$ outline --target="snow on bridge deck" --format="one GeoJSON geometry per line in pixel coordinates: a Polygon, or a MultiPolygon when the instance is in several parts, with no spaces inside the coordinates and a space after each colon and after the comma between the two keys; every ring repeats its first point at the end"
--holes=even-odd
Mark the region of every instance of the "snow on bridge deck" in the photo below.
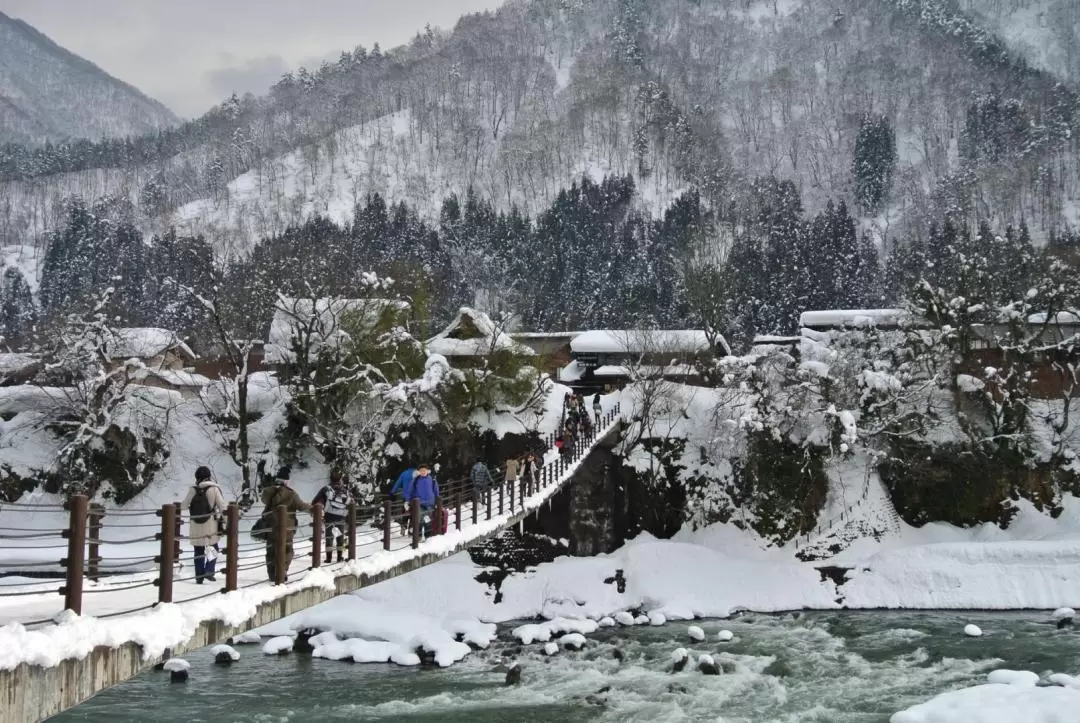
{"type": "Polygon", "coordinates": [[[44,720],[85,700],[104,689],[136,675],[169,656],[197,649],[274,621],[343,594],[389,579],[451,556],[504,529],[513,527],[537,510],[572,479],[584,461],[597,447],[610,443],[620,429],[621,419],[613,413],[588,443],[549,483],[498,515],[498,486],[493,492],[493,516],[486,520],[486,504],[479,505],[476,524],[472,522],[472,502],[461,504],[461,530],[455,529],[455,510],[450,509],[451,529],[445,534],[429,538],[414,549],[395,523],[390,549],[383,549],[382,529],[357,528],[356,560],[310,568],[312,541],[297,542],[289,583],[277,587],[268,584],[260,542],[257,559],[241,558],[237,591],[225,592],[213,583],[197,585],[178,574],[174,587],[174,604],[157,604],[156,570],[113,576],[98,584],[86,580],[82,617],[63,610],[63,598],[56,593],[58,580],[26,582],[0,588],[0,723],[44,720]]]}

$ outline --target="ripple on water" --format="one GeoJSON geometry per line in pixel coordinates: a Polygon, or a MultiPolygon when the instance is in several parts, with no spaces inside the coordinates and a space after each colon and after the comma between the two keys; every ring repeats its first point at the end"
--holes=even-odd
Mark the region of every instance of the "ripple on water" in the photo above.
{"type": "Polygon", "coordinates": [[[301,723],[342,720],[462,723],[525,721],[532,723],[722,721],[729,723],[887,723],[889,715],[941,692],[984,681],[987,671],[997,667],[1080,674],[1080,633],[1061,633],[1034,614],[973,615],[946,613],[829,613],[800,616],[760,616],[724,621],[699,621],[707,640],[687,644],[684,626],[605,628],[590,636],[586,650],[544,657],[541,645],[521,647],[504,640],[448,669],[426,670],[305,659],[302,655],[283,658],[248,655],[226,670],[213,665],[207,650],[190,656],[193,680],[186,686],[171,686],[156,672],[112,689],[56,720],[107,723],[146,720],[145,711],[153,708],[155,723],[194,723],[227,720],[243,723],[301,723]],[[684,672],[672,675],[670,656],[676,647],[686,647],[693,660],[707,653],[730,672],[719,676],[703,676],[690,665],[684,672]],[[521,686],[503,687],[506,665],[513,659],[524,667],[521,686]],[[975,621],[989,633],[981,639],[961,635],[964,621],[975,621]],[[737,636],[730,644],[716,641],[717,631],[730,628],[737,636]]]}

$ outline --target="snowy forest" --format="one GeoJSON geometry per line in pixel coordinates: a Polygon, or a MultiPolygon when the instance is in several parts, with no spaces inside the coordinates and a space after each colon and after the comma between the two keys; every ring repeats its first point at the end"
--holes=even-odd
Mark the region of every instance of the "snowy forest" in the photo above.
{"type": "MultiPolygon", "coordinates": [[[[225,359],[233,378],[248,380],[244,350],[266,338],[282,299],[364,299],[372,277],[389,280],[380,292],[409,305],[396,343],[404,356],[470,306],[501,330],[700,329],[726,339],[735,356],[698,362],[711,403],[694,418],[709,436],[696,446],[641,420],[642,485],[710,499],[664,501],[679,514],[726,514],[748,500],[799,513],[789,520],[758,509],[759,531],[786,539],[812,525],[823,498],[827,472],[856,458],[883,480],[911,476],[920,459],[968,458],[970,470],[1002,469],[987,500],[1034,496],[1051,508],[1062,491],[1076,486],[1069,411],[1078,371],[1071,339],[1045,340],[1047,323],[1079,312],[1080,100],[1069,80],[1077,62],[1076,9],[1070,2],[709,0],[511,0],[495,12],[466,16],[450,32],[425,28],[406,47],[348,49],[336,61],[285,75],[265,96],[232,96],[200,118],[148,134],[103,139],[71,138],[0,146],[0,330],[6,350],[58,357],[56,341],[78,328],[160,327],[176,333],[199,353],[225,359]],[[920,323],[890,335],[836,340],[844,349],[763,350],[754,338],[796,335],[806,310],[900,308],[920,323]],[[739,442],[717,446],[731,426],[739,442]],[[1045,475],[1022,483],[1019,469],[1045,475]],[[754,480],[780,480],[756,493],[754,480]]],[[[274,441],[286,414],[278,407],[262,421],[261,448],[237,463],[247,491],[257,456],[286,450],[274,441]]],[[[360,383],[356,394],[421,384],[431,370],[410,356],[403,376],[360,383]]],[[[225,446],[235,462],[245,411],[228,402],[225,446]]],[[[503,376],[518,403],[536,402],[517,362],[503,376]]],[[[948,517],[1008,521],[972,497],[948,517]]],[[[372,338],[356,359],[382,359],[372,338]]],[[[336,444],[351,454],[366,444],[351,438],[336,444]]],[[[639,393],[663,396],[648,382],[639,393]]]]}

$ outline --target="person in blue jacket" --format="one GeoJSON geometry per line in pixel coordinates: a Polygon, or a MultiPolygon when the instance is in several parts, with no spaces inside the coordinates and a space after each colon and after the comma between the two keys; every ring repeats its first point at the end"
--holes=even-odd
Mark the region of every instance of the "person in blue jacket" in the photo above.
{"type": "Polygon", "coordinates": [[[413,499],[418,499],[421,512],[421,519],[426,521],[423,532],[426,537],[431,535],[431,517],[440,493],[438,484],[431,473],[429,465],[423,464],[417,468],[418,474],[407,487],[405,495],[406,503],[410,505],[413,499]]]}
{"type": "Polygon", "coordinates": [[[409,504],[410,500],[407,494],[407,489],[419,473],[417,468],[411,467],[401,473],[390,490],[390,496],[393,497],[400,495],[404,503],[404,516],[400,523],[401,524],[402,536],[408,534],[411,526],[411,516],[409,513],[409,504]]]}

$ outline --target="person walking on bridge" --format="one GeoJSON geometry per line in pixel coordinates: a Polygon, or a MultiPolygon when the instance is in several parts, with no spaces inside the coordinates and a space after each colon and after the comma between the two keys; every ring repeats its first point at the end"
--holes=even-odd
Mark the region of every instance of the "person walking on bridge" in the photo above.
{"type": "Polygon", "coordinates": [[[334,549],[336,548],[338,562],[343,562],[347,536],[346,526],[351,495],[344,473],[338,468],[334,468],[331,472],[329,485],[323,487],[312,500],[312,506],[320,504],[324,507],[325,551],[325,563],[331,563],[334,549]]]}
{"type": "Polygon", "coordinates": [[[391,489],[389,495],[393,498],[400,495],[404,505],[404,516],[400,524],[402,536],[408,534],[411,526],[411,516],[409,508],[409,498],[405,495],[409,486],[416,478],[419,474],[418,468],[410,467],[400,474],[391,489]]]}
{"type": "Polygon", "coordinates": [[[597,392],[593,398],[593,402],[592,402],[595,425],[598,429],[600,427],[603,411],[601,399],[601,393],[597,392]]]}
{"type": "Polygon", "coordinates": [[[220,536],[219,524],[226,507],[226,502],[219,487],[213,482],[211,470],[205,466],[199,466],[195,473],[195,485],[189,488],[181,507],[189,512],[189,522],[188,537],[194,549],[195,582],[202,585],[204,580],[215,581],[217,546],[220,536]]]}
{"type": "Polygon", "coordinates": [[[266,537],[266,563],[269,581],[276,584],[277,556],[276,542],[279,535],[285,535],[286,539],[284,567],[287,579],[288,571],[293,559],[293,539],[298,528],[297,511],[309,512],[311,508],[290,485],[291,469],[286,466],[280,469],[273,484],[262,491],[262,501],[266,508],[265,513],[269,515],[270,532],[266,537]],[[278,529],[276,510],[280,506],[285,506],[288,511],[286,518],[287,529],[278,529]]]}
{"type": "Polygon", "coordinates": [[[431,535],[431,518],[440,493],[438,484],[430,472],[430,466],[423,464],[417,468],[418,474],[408,486],[405,497],[409,505],[414,499],[419,501],[422,530],[425,538],[431,535]]]}

